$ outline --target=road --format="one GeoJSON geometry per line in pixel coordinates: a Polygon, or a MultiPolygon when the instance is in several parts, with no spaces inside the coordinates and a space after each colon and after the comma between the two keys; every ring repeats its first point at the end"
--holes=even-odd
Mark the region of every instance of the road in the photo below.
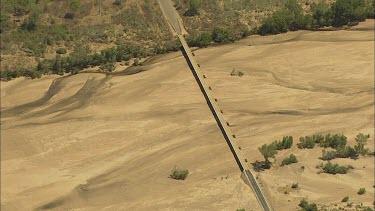
{"type": "Polygon", "coordinates": [[[187,33],[182,24],[182,20],[180,16],[176,10],[171,0],[159,0],[159,3],[164,15],[169,22],[173,28],[173,32],[176,31],[178,35],[179,34],[187,34],[187,33]]]}

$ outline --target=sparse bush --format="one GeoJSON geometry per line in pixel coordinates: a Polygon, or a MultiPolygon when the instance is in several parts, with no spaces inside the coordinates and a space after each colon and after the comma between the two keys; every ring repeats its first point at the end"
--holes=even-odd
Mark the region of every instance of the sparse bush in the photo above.
{"type": "Polygon", "coordinates": [[[314,148],[315,144],[315,140],[311,139],[313,138],[309,136],[304,136],[306,137],[300,137],[300,143],[297,144],[298,148],[303,149],[305,148],[310,149],[314,148]]]}
{"type": "Polygon", "coordinates": [[[320,159],[325,160],[325,161],[335,159],[337,156],[337,152],[335,151],[330,151],[322,150],[322,157],[320,157],[320,159]]]}
{"type": "Polygon", "coordinates": [[[136,66],[138,66],[140,63],[139,59],[137,57],[134,61],[133,65],[136,66]]]}
{"type": "Polygon", "coordinates": [[[275,141],[274,143],[276,144],[277,150],[279,150],[288,149],[292,147],[293,143],[293,137],[291,136],[284,136],[282,140],[283,141],[275,141]]]}
{"type": "Polygon", "coordinates": [[[336,157],[341,158],[350,158],[354,159],[354,158],[358,157],[358,154],[355,149],[349,146],[341,146],[336,149],[336,157]]]}
{"type": "Polygon", "coordinates": [[[243,208],[239,209],[235,210],[237,211],[245,211],[245,209],[243,208]]]}
{"type": "Polygon", "coordinates": [[[335,134],[332,136],[331,134],[327,134],[325,137],[325,140],[320,143],[320,146],[325,148],[330,147],[336,149],[339,147],[345,147],[347,142],[347,137],[341,134],[335,134]]]}
{"type": "Polygon", "coordinates": [[[239,71],[238,71],[234,68],[230,74],[230,76],[236,76],[241,77],[245,74],[243,72],[239,71]]]}
{"type": "Polygon", "coordinates": [[[72,19],[70,20],[74,19],[75,15],[74,13],[67,13],[64,15],[64,19],[72,19]]]}
{"type": "Polygon", "coordinates": [[[366,189],[364,188],[360,188],[358,192],[357,193],[358,195],[362,195],[366,193],[366,189]]]}
{"type": "Polygon", "coordinates": [[[179,180],[185,180],[187,177],[189,173],[189,172],[190,171],[186,170],[179,169],[175,167],[171,172],[170,178],[171,177],[172,179],[179,180]]]}
{"type": "Polygon", "coordinates": [[[297,183],[293,183],[291,187],[291,188],[295,189],[299,187],[299,184],[297,183]]]}
{"type": "Polygon", "coordinates": [[[117,6],[121,6],[123,2],[121,1],[123,0],[115,0],[113,3],[113,5],[117,6]]]}
{"type": "Polygon", "coordinates": [[[347,196],[343,198],[341,202],[348,202],[349,200],[349,196],[347,196]]]}
{"type": "Polygon", "coordinates": [[[299,205],[302,209],[302,211],[318,211],[317,205],[314,203],[310,204],[304,199],[300,201],[299,205]]]}
{"type": "Polygon", "coordinates": [[[370,135],[369,134],[365,135],[361,133],[357,135],[355,139],[357,143],[354,147],[355,151],[359,154],[363,156],[367,155],[369,153],[369,149],[364,147],[367,145],[367,142],[370,137],[370,135]]]}
{"type": "Polygon", "coordinates": [[[289,165],[293,163],[297,163],[298,161],[297,157],[293,154],[290,155],[290,156],[284,159],[283,160],[281,166],[289,165]]]}
{"type": "Polygon", "coordinates": [[[336,175],[334,174],[346,174],[351,167],[349,166],[341,166],[337,164],[333,164],[329,161],[327,161],[329,162],[324,165],[323,164],[322,171],[325,173],[332,174],[336,175]]]}
{"type": "Polygon", "coordinates": [[[67,49],[65,48],[58,48],[56,51],[57,54],[66,54],[67,53],[67,49]]]}

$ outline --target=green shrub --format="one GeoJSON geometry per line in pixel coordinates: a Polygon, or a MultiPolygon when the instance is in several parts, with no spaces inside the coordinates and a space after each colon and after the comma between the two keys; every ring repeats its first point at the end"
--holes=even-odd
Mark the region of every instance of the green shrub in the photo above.
{"type": "Polygon", "coordinates": [[[297,144],[298,148],[303,149],[305,148],[310,149],[314,148],[315,144],[315,140],[311,139],[313,138],[309,136],[304,136],[306,137],[300,137],[300,143],[297,144]]]}
{"type": "Polygon", "coordinates": [[[357,193],[357,194],[362,195],[366,193],[366,189],[364,188],[360,188],[358,192],[357,193]]]}
{"type": "Polygon", "coordinates": [[[171,172],[170,178],[171,177],[172,179],[179,180],[185,180],[187,177],[189,173],[189,171],[187,170],[182,170],[175,167],[171,172]]]}
{"type": "Polygon", "coordinates": [[[350,158],[354,159],[354,158],[358,157],[358,154],[354,148],[349,146],[341,146],[336,149],[336,157],[341,158],[350,158]]]}
{"type": "Polygon", "coordinates": [[[348,202],[349,200],[349,196],[347,196],[343,198],[341,202],[348,202]]]}
{"type": "Polygon", "coordinates": [[[332,25],[335,26],[342,26],[348,24],[349,22],[356,21],[364,21],[367,15],[367,9],[364,0],[337,0],[337,1],[333,3],[331,7],[333,15],[333,20],[332,25]]]}
{"type": "Polygon", "coordinates": [[[323,164],[322,171],[325,173],[332,174],[336,175],[334,174],[345,174],[349,171],[348,170],[352,168],[353,167],[347,166],[341,166],[337,164],[333,164],[329,161],[327,161],[329,162],[324,165],[323,164]]]}
{"type": "Polygon", "coordinates": [[[239,209],[235,210],[237,211],[245,211],[245,209],[243,208],[239,209]]]}
{"type": "Polygon", "coordinates": [[[184,16],[192,16],[199,15],[199,10],[201,6],[202,3],[201,0],[190,0],[189,3],[189,8],[184,14],[184,16]]]}
{"type": "Polygon", "coordinates": [[[115,70],[115,63],[110,62],[100,65],[100,70],[111,72],[115,70]]]}
{"type": "Polygon", "coordinates": [[[325,160],[325,161],[335,159],[337,156],[337,152],[335,151],[330,151],[322,150],[322,157],[320,157],[320,159],[325,160]]]}
{"type": "Polygon", "coordinates": [[[370,137],[370,135],[369,134],[365,135],[361,133],[357,135],[355,139],[357,144],[354,147],[355,151],[359,154],[363,156],[367,155],[369,153],[369,149],[364,147],[367,145],[368,140],[370,137]]]}
{"type": "Polygon", "coordinates": [[[277,150],[279,150],[288,149],[292,147],[293,143],[293,137],[291,136],[284,136],[282,140],[283,141],[276,141],[274,142],[277,148],[277,150]]]}
{"type": "Polygon", "coordinates": [[[234,42],[236,39],[235,35],[231,32],[225,29],[221,28],[215,27],[212,32],[211,36],[213,41],[216,43],[217,43],[221,44],[234,42]]]}
{"type": "Polygon", "coordinates": [[[137,57],[134,61],[133,65],[136,66],[138,66],[140,63],[139,59],[137,57]]]}
{"type": "Polygon", "coordinates": [[[311,4],[311,8],[313,15],[314,20],[319,27],[324,27],[333,25],[332,24],[333,14],[329,4],[325,2],[319,2],[317,5],[315,2],[311,4]]]}
{"type": "Polygon", "coordinates": [[[290,155],[290,156],[284,159],[283,160],[281,166],[293,164],[291,163],[297,163],[298,161],[297,157],[293,154],[290,155]]]}
{"type": "Polygon", "coordinates": [[[302,209],[302,211],[318,211],[317,205],[314,203],[310,204],[304,199],[300,201],[299,205],[302,209]]]}
{"type": "Polygon", "coordinates": [[[113,3],[113,5],[117,6],[121,6],[123,2],[121,1],[123,0],[115,0],[113,3]]]}
{"type": "Polygon", "coordinates": [[[291,188],[295,189],[299,187],[299,184],[297,183],[293,183],[291,187],[291,188]]]}
{"type": "Polygon", "coordinates": [[[212,40],[210,33],[204,32],[200,34],[195,36],[192,35],[188,37],[188,42],[189,46],[194,47],[198,47],[203,48],[201,47],[206,47],[211,44],[212,40]]]}
{"type": "Polygon", "coordinates": [[[58,48],[56,51],[57,54],[66,54],[67,53],[67,49],[65,48],[58,48]]]}
{"type": "Polygon", "coordinates": [[[320,144],[320,146],[325,148],[330,147],[335,149],[339,147],[343,147],[346,146],[347,141],[347,137],[341,134],[335,134],[332,136],[331,134],[327,134],[325,137],[324,142],[323,140],[320,144]]]}

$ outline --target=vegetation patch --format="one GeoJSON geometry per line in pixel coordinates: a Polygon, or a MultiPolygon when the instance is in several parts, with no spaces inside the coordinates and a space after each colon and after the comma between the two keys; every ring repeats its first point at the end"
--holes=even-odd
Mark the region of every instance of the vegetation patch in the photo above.
{"type": "Polygon", "coordinates": [[[289,165],[293,163],[298,163],[298,161],[297,157],[293,154],[292,154],[288,157],[283,159],[281,165],[282,166],[289,165]]]}
{"type": "Polygon", "coordinates": [[[170,177],[173,179],[178,180],[185,180],[187,177],[189,173],[189,171],[184,169],[180,169],[176,167],[171,171],[170,177]]]}
{"type": "Polygon", "coordinates": [[[293,137],[291,136],[284,136],[282,140],[280,141],[276,141],[274,142],[276,146],[277,150],[282,150],[291,148],[293,144],[293,137]]]}
{"type": "Polygon", "coordinates": [[[366,193],[366,189],[364,188],[360,188],[358,192],[357,193],[358,195],[362,195],[366,193]]]}
{"type": "Polygon", "coordinates": [[[351,166],[341,166],[338,164],[334,164],[329,161],[321,167],[322,169],[322,171],[320,172],[324,173],[336,175],[337,174],[345,174],[347,173],[349,169],[353,169],[353,167],[351,166]]]}
{"type": "Polygon", "coordinates": [[[314,203],[309,204],[305,199],[304,199],[300,201],[299,206],[300,207],[302,208],[301,211],[318,211],[318,208],[316,204],[314,203]]]}

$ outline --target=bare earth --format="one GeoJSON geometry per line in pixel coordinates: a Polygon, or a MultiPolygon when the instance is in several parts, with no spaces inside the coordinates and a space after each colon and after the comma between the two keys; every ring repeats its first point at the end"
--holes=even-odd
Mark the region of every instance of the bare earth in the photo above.
{"type": "MultiPolygon", "coordinates": [[[[1,211],[43,209],[66,210],[70,208],[77,210],[235,210],[242,207],[248,210],[261,210],[251,190],[240,178],[240,172],[181,53],[177,52],[151,59],[147,65],[142,67],[145,71],[131,75],[122,74],[108,75],[96,73],[84,73],[73,76],[46,76],[39,80],[18,79],[1,84],[1,109],[2,113],[1,144],[1,211]],[[185,181],[176,181],[168,178],[170,171],[175,166],[188,169],[191,173],[185,181]]],[[[326,32],[310,32],[302,31],[267,37],[253,36],[234,44],[197,50],[195,54],[212,87],[227,120],[231,123],[245,157],[251,162],[262,159],[257,147],[291,134],[296,142],[300,136],[311,135],[317,133],[343,133],[348,136],[350,145],[354,145],[354,136],[360,132],[371,134],[370,149],[374,150],[373,131],[374,97],[374,21],[367,21],[349,30],[326,32]],[[229,74],[234,68],[245,73],[244,77],[233,77],[229,74]]],[[[347,195],[354,204],[372,205],[374,193],[374,157],[368,157],[357,160],[337,159],[333,162],[356,167],[345,175],[317,174],[316,165],[320,163],[321,148],[310,150],[300,150],[294,145],[292,149],[277,154],[276,165],[271,170],[257,173],[269,200],[276,210],[296,210],[302,197],[319,204],[345,206],[340,200],[347,195]],[[300,162],[286,167],[276,167],[290,153],[296,154],[300,162]],[[297,182],[301,188],[292,190],[286,186],[297,182]],[[361,196],[356,193],[363,186],[368,192],[361,196]]]]}

